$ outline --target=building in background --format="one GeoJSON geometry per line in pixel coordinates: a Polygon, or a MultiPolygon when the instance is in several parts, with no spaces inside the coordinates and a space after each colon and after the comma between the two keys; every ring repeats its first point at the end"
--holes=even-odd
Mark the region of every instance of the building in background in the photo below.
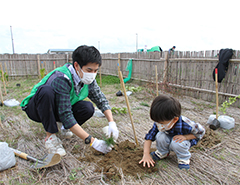
{"type": "Polygon", "coordinates": [[[72,54],[74,50],[75,49],[50,49],[46,52],[49,54],[72,54]]]}

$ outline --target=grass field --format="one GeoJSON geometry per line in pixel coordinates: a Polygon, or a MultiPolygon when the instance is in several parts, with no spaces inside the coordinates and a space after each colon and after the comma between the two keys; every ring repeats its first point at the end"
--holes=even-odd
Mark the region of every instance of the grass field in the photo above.
{"type": "MultiPolygon", "coordinates": [[[[74,136],[70,139],[64,139],[59,135],[68,154],[62,158],[60,164],[49,168],[38,170],[29,169],[31,162],[16,157],[17,162],[15,166],[0,173],[0,185],[15,184],[94,184],[147,184],[145,185],[163,184],[240,184],[240,127],[239,123],[240,119],[240,109],[231,107],[227,109],[227,115],[235,118],[235,127],[230,130],[225,130],[221,128],[213,132],[214,137],[220,138],[221,142],[217,144],[202,146],[191,149],[192,153],[190,167],[190,171],[178,170],[176,156],[173,152],[167,159],[159,162],[157,166],[158,170],[152,173],[138,174],[134,177],[124,172],[122,167],[116,167],[119,178],[115,179],[106,177],[99,165],[98,161],[88,162],[87,157],[94,153],[80,138],[74,136]]],[[[41,123],[37,123],[29,119],[19,106],[13,107],[1,106],[0,113],[2,125],[0,131],[0,142],[7,142],[10,146],[37,158],[41,158],[46,152],[44,145],[45,132],[41,123]]],[[[143,148],[144,139],[145,135],[151,127],[153,123],[149,116],[150,105],[156,93],[153,85],[135,81],[131,81],[126,83],[127,88],[135,91],[128,97],[137,137],[139,143],[139,147],[143,148]]],[[[118,110],[113,115],[120,132],[118,143],[128,141],[135,143],[132,127],[128,113],[126,111],[127,106],[124,96],[116,96],[116,93],[121,89],[118,77],[106,76],[102,76],[102,90],[109,101],[111,106],[118,110]]],[[[182,107],[182,114],[195,121],[201,123],[207,130],[208,126],[207,123],[208,118],[215,110],[215,105],[214,103],[179,95],[170,94],[180,100],[182,107]]],[[[3,96],[4,100],[14,98],[20,102],[29,94],[32,88],[39,80],[35,78],[23,78],[19,79],[9,79],[7,86],[7,95],[3,96]]],[[[107,120],[104,118],[93,117],[83,125],[84,129],[93,136],[101,139],[103,136],[102,128],[107,125],[107,120]]],[[[205,138],[206,142],[214,142],[209,138],[205,138]]],[[[99,160],[105,159],[105,156],[100,156],[99,160]]],[[[151,147],[155,150],[155,144],[151,147]]],[[[159,92],[169,94],[169,93],[161,91],[159,92]]],[[[98,83],[100,78],[97,78],[98,83]]]]}

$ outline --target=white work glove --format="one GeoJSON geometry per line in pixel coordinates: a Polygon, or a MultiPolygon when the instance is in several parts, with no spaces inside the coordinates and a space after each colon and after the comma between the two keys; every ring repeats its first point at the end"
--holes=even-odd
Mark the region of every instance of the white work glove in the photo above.
{"type": "Polygon", "coordinates": [[[108,146],[107,146],[106,142],[102,140],[97,140],[99,139],[95,138],[92,144],[92,147],[96,150],[105,154],[111,151],[112,149],[112,147],[108,146]]]}
{"type": "Polygon", "coordinates": [[[109,122],[108,132],[107,136],[110,137],[111,137],[111,133],[112,135],[112,136],[115,142],[117,140],[119,135],[119,131],[117,127],[115,122],[111,121],[113,122],[109,122]]]}

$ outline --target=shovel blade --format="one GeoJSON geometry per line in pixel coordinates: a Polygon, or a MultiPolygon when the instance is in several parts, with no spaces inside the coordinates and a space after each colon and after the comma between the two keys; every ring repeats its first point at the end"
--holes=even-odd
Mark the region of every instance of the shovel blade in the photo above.
{"type": "Polygon", "coordinates": [[[29,168],[38,169],[45,168],[53,166],[58,164],[61,160],[61,156],[59,154],[55,153],[56,154],[47,154],[43,159],[39,160],[38,160],[29,168]]]}

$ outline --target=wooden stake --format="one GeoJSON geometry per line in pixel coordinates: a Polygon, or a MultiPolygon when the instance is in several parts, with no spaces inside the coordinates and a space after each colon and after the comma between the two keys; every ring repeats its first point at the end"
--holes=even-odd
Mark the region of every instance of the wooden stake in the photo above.
{"type": "Polygon", "coordinates": [[[126,92],[125,86],[122,75],[121,71],[119,71],[119,76],[121,84],[121,85],[123,88],[123,90],[125,98],[127,105],[128,110],[131,121],[132,126],[133,130],[136,143],[137,146],[139,146],[135,131],[134,125],[132,117],[129,103],[128,98],[126,92]]]}
{"type": "Polygon", "coordinates": [[[156,93],[158,97],[158,76],[157,69],[157,65],[155,65],[155,69],[156,83],[156,93]]]}
{"type": "Polygon", "coordinates": [[[4,74],[2,66],[2,64],[0,64],[0,67],[2,72],[2,76],[4,89],[4,94],[2,95],[7,95],[6,87],[4,74]]]}
{"type": "Polygon", "coordinates": [[[215,72],[215,81],[216,95],[216,119],[218,119],[218,72],[216,67],[215,72]]]}

